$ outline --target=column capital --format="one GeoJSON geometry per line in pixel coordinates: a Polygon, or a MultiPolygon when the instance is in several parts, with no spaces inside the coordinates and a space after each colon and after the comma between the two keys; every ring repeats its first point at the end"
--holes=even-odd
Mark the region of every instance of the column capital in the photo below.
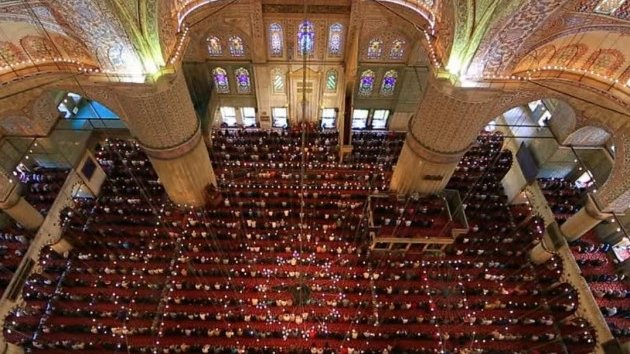
{"type": "Polygon", "coordinates": [[[201,125],[199,125],[197,130],[192,137],[188,140],[184,142],[179,145],[173,147],[161,149],[157,149],[146,146],[144,146],[141,142],[140,145],[149,157],[156,158],[162,160],[169,160],[177,158],[184,155],[195,148],[201,139],[202,137],[201,129],[201,125]]]}
{"type": "Polygon", "coordinates": [[[407,145],[411,152],[421,159],[434,163],[458,163],[463,155],[473,144],[468,145],[464,150],[444,153],[439,151],[434,150],[420,142],[411,129],[410,129],[407,134],[405,141],[405,145],[407,145]]]}
{"type": "Polygon", "coordinates": [[[178,70],[173,74],[168,74],[159,78],[155,84],[149,85],[127,85],[117,88],[116,95],[123,111],[124,111],[130,131],[145,148],[152,150],[176,150],[182,145],[194,138],[200,127],[200,122],[196,115],[182,70],[178,70]]]}
{"type": "Polygon", "coordinates": [[[460,153],[467,150],[473,142],[484,125],[493,118],[492,113],[505,94],[503,91],[487,89],[472,89],[455,86],[448,80],[430,75],[421,101],[414,117],[409,124],[409,132],[413,133],[416,140],[430,150],[442,153],[460,153]]]}
{"type": "Polygon", "coordinates": [[[494,89],[477,87],[473,88],[458,86],[456,81],[451,78],[451,76],[446,76],[440,72],[435,75],[429,75],[427,82],[427,87],[429,86],[440,91],[444,96],[448,96],[449,98],[461,103],[472,104],[489,103],[495,104],[497,99],[506,94],[505,91],[494,89]]]}

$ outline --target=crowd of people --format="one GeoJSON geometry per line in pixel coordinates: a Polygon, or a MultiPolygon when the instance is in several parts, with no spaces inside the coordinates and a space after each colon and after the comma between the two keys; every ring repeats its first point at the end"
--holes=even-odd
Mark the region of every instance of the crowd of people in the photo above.
{"type": "Polygon", "coordinates": [[[604,317],[613,335],[623,342],[630,340],[630,284],[626,276],[615,271],[615,267],[608,254],[611,245],[600,242],[597,238],[595,231],[591,231],[570,244],[574,256],[582,272],[583,276],[588,283],[604,317]]]}
{"type": "Polygon", "coordinates": [[[582,208],[586,190],[583,188],[578,188],[573,182],[560,178],[538,178],[538,184],[543,193],[548,204],[553,213],[555,218],[559,225],[563,223],[582,208]]]}
{"type": "MultiPolygon", "coordinates": [[[[500,151],[500,135],[482,135],[472,153],[496,156],[500,159],[465,157],[461,181],[480,171],[486,171],[474,186],[452,182],[463,194],[473,228],[440,254],[378,252],[370,250],[368,195],[386,193],[396,155],[387,140],[397,141],[399,136],[360,132],[361,145],[385,148],[369,154],[391,155],[393,160],[339,162],[336,133],[311,131],[274,132],[221,130],[214,132],[210,151],[222,198],[214,207],[181,210],[169,203],[146,156],[133,141],[105,140],[96,155],[109,177],[97,200],[82,200],[72,209],[64,210],[64,238],[75,246],[73,250],[60,255],[47,248],[38,260],[43,272],[30,277],[23,290],[24,306],[19,306],[5,319],[4,338],[31,353],[210,353],[270,353],[274,352],[317,353],[562,353],[590,353],[595,343],[593,330],[576,315],[576,291],[561,281],[562,263],[554,262],[537,267],[528,262],[526,253],[543,232],[537,217],[518,227],[512,220],[499,184],[507,154],[500,151]]],[[[398,198],[390,196],[377,203],[374,216],[382,226],[423,227],[422,220],[437,223],[445,205],[440,198],[417,199],[401,208],[398,198]]]]}
{"type": "Polygon", "coordinates": [[[379,228],[379,236],[396,237],[405,237],[409,238],[416,237],[450,236],[450,229],[455,225],[449,224],[450,217],[445,199],[439,196],[430,196],[414,198],[399,198],[395,196],[373,197],[370,205],[371,209],[372,225],[379,228]]]}
{"type": "Polygon", "coordinates": [[[501,181],[512,165],[513,156],[509,150],[502,150],[504,136],[498,132],[491,133],[483,131],[478,137],[476,143],[465,153],[448,183],[447,188],[458,190],[464,206],[466,215],[474,232],[483,231],[506,233],[510,228],[514,228],[515,224],[512,213],[508,211],[507,198],[503,191],[501,181]]]}
{"type": "Polygon", "coordinates": [[[23,170],[19,175],[19,181],[26,186],[23,194],[25,199],[45,216],[52,205],[63,185],[70,170],[66,168],[54,168],[37,166],[30,170],[23,170]]]}
{"type": "Polygon", "coordinates": [[[0,233],[0,266],[2,267],[2,271],[0,271],[0,290],[2,294],[9,284],[30,244],[31,234],[9,220],[5,220],[6,225],[0,233]]]}

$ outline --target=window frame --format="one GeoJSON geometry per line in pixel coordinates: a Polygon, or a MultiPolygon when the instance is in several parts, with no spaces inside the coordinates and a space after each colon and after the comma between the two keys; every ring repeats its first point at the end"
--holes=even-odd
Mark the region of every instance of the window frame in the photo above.
{"type": "Polygon", "coordinates": [[[288,122],[289,124],[288,115],[288,111],[287,107],[272,107],[271,112],[272,110],[272,127],[275,128],[279,128],[283,129],[288,128],[288,122]],[[277,124],[276,122],[277,120],[281,120],[283,119],[284,120],[284,124],[277,124]],[[285,111],[284,112],[284,115],[277,115],[277,112],[281,110],[285,111]]]}
{"type": "Polygon", "coordinates": [[[221,122],[222,126],[224,124],[228,126],[226,127],[236,127],[238,126],[238,122],[236,112],[236,107],[232,106],[220,106],[219,109],[221,117],[221,122]],[[234,120],[232,125],[228,122],[226,122],[226,117],[225,110],[227,110],[228,109],[232,109],[233,113],[233,117],[228,117],[233,119],[234,120]]]}
{"type": "Polygon", "coordinates": [[[335,129],[337,125],[336,126],[337,120],[337,108],[330,107],[326,107],[321,109],[320,116],[321,124],[321,128],[326,129],[335,129]],[[326,121],[329,121],[332,120],[332,125],[330,126],[326,126],[326,121]],[[332,116],[325,116],[324,112],[332,112],[332,116]]]}
{"type": "Polygon", "coordinates": [[[256,127],[258,123],[257,124],[256,112],[256,108],[254,107],[240,107],[241,118],[243,125],[245,128],[252,127],[256,127]],[[246,115],[245,111],[249,109],[251,109],[254,115],[250,116],[246,115]]]}

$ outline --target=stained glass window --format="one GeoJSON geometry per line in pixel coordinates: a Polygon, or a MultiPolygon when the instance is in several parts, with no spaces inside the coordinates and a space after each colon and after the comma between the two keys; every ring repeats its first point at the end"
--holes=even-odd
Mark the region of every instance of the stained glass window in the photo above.
{"type": "Polygon", "coordinates": [[[626,0],[601,0],[597,6],[596,6],[594,12],[599,13],[607,15],[612,15],[617,9],[623,5],[626,0]]]}
{"type": "Polygon", "coordinates": [[[217,92],[220,93],[229,93],[229,83],[227,73],[223,68],[218,67],[213,70],[213,77],[217,92]]]}
{"type": "Polygon", "coordinates": [[[392,45],[390,51],[390,59],[392,59],[399,60],[403,58],[404,52],[404,46],[406,42],[404,40],[400,39],[395,39],[392,43],[392,45]]]}
{"type": "Polygon", "coordinates": [[[394,92],[397,79],[397,73],[395,70],[391,70],[386,72],[383,78],[380,91],[381,95],[387,96],[391,96],[394,92]]]}
{"type": "Polygon", "coordinates": [[[330,26],[329,31],[329,35],[328,52],[330,56],[338,56],[341,54],[342,42],[342,35],[343,27],[340,23],[335,23],[330,26]]]}
{"type": "Polygon", "coordinates": [[[383,44],[382,40],[378,39],[374,39],[369,42],[369,44],[367,54],[368,58],[373,59],[377,59],[381,57],[382,51],[382,44],[383,44]]]}
{"type": "Polygon", "coordinates": [[[333,69],[332,69],[327,72],[326,77],[326,90],[331,91],[336,91],[337,85],[337,71],[333,69]]]}
{"type": "Polygon", "coordinates": [[[223,52],[221,44],[219,38],[215,36],[210,36],[206,39],[207,43],[208,53],[211,56],[219,56],[223,55],[223,52]]]}
{"type": "Polygon", "coordinates": [[[242,67],[235,70],[235,74],[237,83],[237,92],[240,93],[250,93],[251,91],[251,85],[250,78],[248,70],[242,67]]]}
{"type": "Polygon", "coordinates": [[[298,52],[303,55],[307,54],[309,55],[313,53],[314,46],[315,32],[314,34],[313,24],[309,21],[305,21],[301,23],[298,29],[298,45],[299,47],[298,52]]]}
{"type": "Polygon", "coordinates": [[[363,71],[360,78],[359,87],[359,94],[364,96],[368,96],[372,93],[375,79],[375,73],[371,70],[367,70],[363,71]]]}
{"type": "Polygon", "coordinates": [[[279,69],[274,69],[272,72],[272,88],[274,93],[283,93],[285,89],[285,82],[284,73],[279,69]]]}
{"type": "Polygon", "coordinates": [[[244,49],[243,42],[241,38],[237,36],[233,36],[229,38],[229,47],[230,53],[232,56],[239,57],[244,56],[244,49]]]}
{"type": "Polygon", "coordinates": [[[270,39],[271,57],[281,57],[283,53],[283,33],[281,25],[277,23],[272,23],[269,28],[270,35],[270,39]]]}

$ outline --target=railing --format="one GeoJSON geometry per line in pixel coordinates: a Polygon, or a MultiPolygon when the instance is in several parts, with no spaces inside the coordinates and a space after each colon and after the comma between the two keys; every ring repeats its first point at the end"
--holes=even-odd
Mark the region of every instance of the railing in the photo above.
{"type": "MultiPolygon", "coordinates": [[[[72,170],[68,176],[37,233],[30,245],[8,286],[0,300],[0,328],[4,328],[4,320],[15,305],[22,302],[21,292],[23,287],[24,282],[33,271],[37,271],[38,266],[37,263],[42,248],[59,240],[61,236],[62,226],[60,218],[60,213],[64,208],[73,205],[72,192],[75,186],[82,182],[76,171],[72,170]],[[12,294],[12,298],[8,297],[12,294]]],[[[4,343],[4,337],[0,331],[0,343],[4,343]]]]}
{"type": "Polygon", "coordinates": [[[572,285],[576,290],[578,294],[578,307],[577,311],[580,317],[586,318],[593,327],[597,335],[596,353],[604,353],[603,343],[615,340],[593,296],[589,286],[586,281],[581,275],[581,271],[566,241],[564,245],[557,250],[557,254],[563,262],[563,280],[572,285]]]}

